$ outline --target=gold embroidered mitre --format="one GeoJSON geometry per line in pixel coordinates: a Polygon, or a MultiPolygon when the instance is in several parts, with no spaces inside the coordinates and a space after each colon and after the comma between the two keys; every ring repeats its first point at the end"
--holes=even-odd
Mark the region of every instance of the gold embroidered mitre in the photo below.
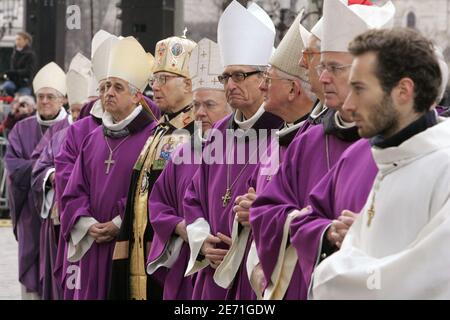
{"type": "Polygon", "coordinates": [[[155,53],[155,63],[153,72],[155,73],[163,71],[169,72],[189,78],[189,60],[192,51],[196,45],[196,43],[184,37],[171,37],[160,41],[156,44],[155,53]]]}

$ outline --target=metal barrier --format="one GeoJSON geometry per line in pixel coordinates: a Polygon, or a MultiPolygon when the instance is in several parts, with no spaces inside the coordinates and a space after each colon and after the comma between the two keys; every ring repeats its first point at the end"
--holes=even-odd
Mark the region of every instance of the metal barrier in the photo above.
{"type": "MultiPolygon", "coordinates": [[[[8,142],[5,136],[0,136],[0,216],[4,216],[8,214],[9,210],[8,200],[7,181],[7,174],[4,159],[6,149],[8,142]]],[[[3,120],[10,110],[10,105],[5,103],[2,100],[0,107],[0,120],[3,120]]]]}

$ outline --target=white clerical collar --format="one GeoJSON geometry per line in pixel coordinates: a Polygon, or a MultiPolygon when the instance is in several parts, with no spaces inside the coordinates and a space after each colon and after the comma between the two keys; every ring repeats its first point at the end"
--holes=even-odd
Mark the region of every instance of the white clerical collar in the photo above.
{"type": "Polygon", "coordinates": [[[238,110],[236,110],[234,118],[234,120],[242,130],[247,130],[253,127],[255,124],[264,113],[265,112],[264,107],[264,103],[250,119],[244,120],[244,117],[242,113],[238,110]]]}
{"type": "Polygon", "coordinates": [[[120,131],[124,129],[126,127],[139,115],[142,110],[142,106],[138,105],[126,118],[121,121],[117,123],[114,123],[113,117],[110,113],[105,111],[103,114],[102,119],[103,125],[108,129],[112,131],[120,131]]]}
{"type": "Polygon", "coordinates": [[[319,102],[313,109],[311,112],[309,117],[314,120],[318,118],[325,113],[328,109],[327,105],[326,107],[322,102],[319,102]]]}
{"type": "Polygon", "coordinates": [[[338,110],[335,114],[335,122],[336,126],[340,129],[348,129],[353,127],[356,125],[355,122],[347,122],[343,120],[341,115],[340,114],[338,110]]]}
{"type": "Polygon", "coordinates": [[[42,119],[38,112],[36,114],[37,121],[40,125],[44,126],[49,127],[55,124],[60,121],[65,120],[68,115],[67,111],[63,108],[65,107],[61,107],[60,111],[59,111],[58,115],[55,119],[51,120],[46,120],[42,119]]]}
{"type": "Polygon", "coordinates": [[[73,115],[71,114],[67,116],[69,117],[67,118],[68,120],[69,125],[71,125],[75,122],[73,118],[73,115]]]}
{"type": "Polygon", "coordinates": [[[98,119],[102,119],[103,113],[103,108],[102,104],[101,99],[98,99],[94,104],[90,112],[90,114],[94,117],[98,119]]]}
{"type": "Polygon", "coordinates": [[[295,124],[286,124],[283,128],[276,132],[276,135],[279,137],[283,137],[287,135],[292,132],[297,130],[303,126],[306,120],[305,120],[295,124]]]}

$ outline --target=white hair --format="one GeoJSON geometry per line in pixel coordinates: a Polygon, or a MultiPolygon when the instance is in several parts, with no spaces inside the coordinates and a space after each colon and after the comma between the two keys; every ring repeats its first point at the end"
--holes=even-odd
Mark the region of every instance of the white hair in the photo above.
{"type": "Polygon", "coordinates": [[[18,98],[18,102],[20,103],[24,103],[28,105],[33,108],[35,108],[36,104],[35,100],[32,96],[24,95],[26,96],[21,96],[18,98]]]}
{"type": "Polygon", "coordinates": [[[449,76],[449,68],[445,60],[441,49],[437,46],[436,45],[434,49],[436,57],[438,61],[442,79],[438,94],[436,101],[438,104],[443,98],[448,84],[449,76]]]}
{"type": "Polygon", "coordinates": [[[299,76],[294,76],[287,73],[277,68],[277,73],[284,78],[295,81],[300,84],[300,85],[302,89],[302,93],[306,95],[311,101],[315,101],[317,99],[316,95],[312,92],[312,87],[309,81],[306,80],[299,76]]]}

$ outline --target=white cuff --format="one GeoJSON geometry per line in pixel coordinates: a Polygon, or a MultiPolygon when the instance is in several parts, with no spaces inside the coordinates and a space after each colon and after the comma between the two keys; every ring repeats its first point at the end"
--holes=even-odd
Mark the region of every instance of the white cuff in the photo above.
{"type": "Polygon", "coordinates": [[[120,215],[116,216],[112,221],[112,224],[113,222],[115,226],[120,230],[121,228],[122,223],[122,219],[121,219],[120,215]]]}
{"type": "Polygon", "coordinates": [[[309,211],[307,208],[302,210],[295,210],[289,213],[284,225],[282,241],[280,247],[277,261],[269,283],[263,295],[264,300],[282,300],[287,290],[298,259],[297,256],[296,251],[292,245],[287,246],[290,234],[290,226],[293,219],[309,211]]]}
{"type": "Polygon", "coordinates": [[[199,218],[194,222],[186,227],[189,242],[190,250],[190,259],[185,273],[185,277],[191,275],[208,266],[209,262],[205,259],[200,262],[196,260],[203,244],[210,234],[210,227],[207,221],[203,218],[199,218]]]}
{"type": "Polygon", "coordinates": [[[171,268],[178,258],[184,241],[181,237],[177,236],[172,236],[165,248],[161,256],[147,265],[147,273],[150,275],[157,271],[161,267],[171,268]]]}
{"type": "MultiPolygon", "coordinates": [[[[257,288],[258,284],[254,283],[252,283],[252,276],[253,272],[256,267],[260,262],[260,260],[257,251],[256,244],[253,240],[248,254],[246,265],[248,278],[252,288],[254,292],[258,294],[259,296],[258,292],[259,288],[257,288]]],[[[257,299],[260,301],[262,297],[258,296],[257,299]]]]}
{"type": "Polygon", "coordinates": [[[67,258],[69,262],[77,262],[82,259],[85,254],[90,248],[94,241],[94,238],[89,235],[88,232],[90,227],[98,222],[97,220],[91,217],[81,217],[75,225],[71,231],[71,234],[69,242],[68,253],[67,258]]]}
{"type": "Polygon", "coordinates": [[[52,168],[47,171],[43,180],[42,191],[43,196],[41,210],[40,215],[42,219],[47,219],[49,215],[53,203],[55,192],[55,191],[53,187],[46,192],[46,187],[47,183],[51,183],[48,181],[51,174],[55,172],[55,168],[52,168]]]}
{"type": "Polygon", "coordinates": [[[240,233],[238,233],[239,227],[239,223],[236,216],[233,223],[232,238],[232,244],[220,265],[218,267],[215,271],[214,276],[214,280],[216,284],[225,289],[230,288],[237,273],[244,257],[245,251],[250,233],[250,228],[246,227],[243,228],[240,233]]]}

